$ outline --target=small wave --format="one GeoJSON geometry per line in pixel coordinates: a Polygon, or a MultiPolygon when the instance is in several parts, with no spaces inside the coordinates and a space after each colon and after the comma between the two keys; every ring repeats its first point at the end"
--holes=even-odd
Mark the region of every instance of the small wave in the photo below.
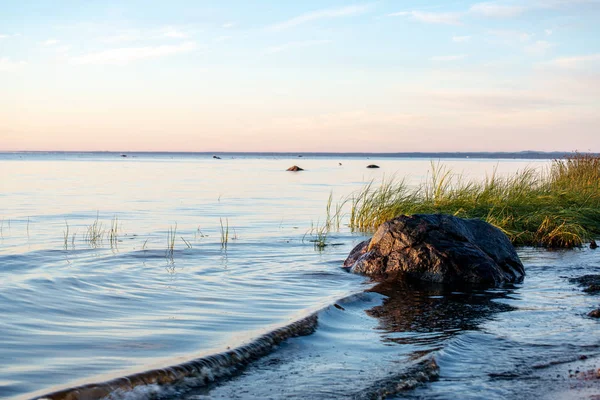
{"type": "Polygon", "coordinates": [[[107,397],[127,398],[133,389],[141,394],[158,390],[159,385],[173,384],[192,378],[197,386],[208,384],[224,377],[230,376],[234,371],[271,352],[273,348],[289,338],[309,335],[315,331],[318,321],[318,312],[314,314],[264,335],[251,343],[226,352],[200,358],[184,363],[166,368],[147,371],[100,383],[89,384],[58,391],[35,398],[38,399],[64,400],[93,399],[107,397]]]}

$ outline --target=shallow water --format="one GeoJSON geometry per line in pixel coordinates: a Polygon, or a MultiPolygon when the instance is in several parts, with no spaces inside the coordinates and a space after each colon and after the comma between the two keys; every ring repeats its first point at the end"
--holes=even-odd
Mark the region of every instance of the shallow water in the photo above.
{"type": "MultiPolygon", "coordinates": [[[[435,288],[375,288],[363,278],[345,273],[339,267],[353,245],[362,239],[343,226],[327,238],[330,245],[320,252],[311,242],[310,227],[323,222],[330,192],[336,200],[351,193],[369,181],[397,174],[416,184],[426,176],[430,161],[423,159],[336,157],[224,157],[220,161],[204,155],[141,155],[124,158],[114,154],[0,154],[0,227],[0,397],[26,397],[80,384],[102,381],[134,373],[178,364],[250,343],[256,338],[319,310],[317,330],[311,335],[287,340],[269,355],[222,382],[200,387],[192,378],[183,384],[141,388],[132,397],[197,398],[371,398],[418,374],[419,363],[434,356],[440,367],[438,381],[420,384],[400,396],[432,398],[455,398],[447,393],[459,393],[464,398],[514,398],[523,393],[549,392],[546,363],[573,361],[573,355],[585,354],[592,359],[598,351],[597,322],[583,317],[599,300],[583,293],[564,278],[598,271],[598,256],[592,251],[553,252],[534,250],[520,251],[529,274],[523,284],[500,290],[471,293],[454,293],[435,288]],[[115,215],[118,223],[117,241],[86,242],[86,230],[97,218],[107,232],[115,215]],[[169,229],[176,229],[173,255],[167,253],[169,229]],[[221,245],[221,225],[230,227],[227,247],[221,245]],[[307,170],[299,174],[284,171],[295,163],[307,170]],[[370,162],[382,166],[377,171],[364,168],[370,162]]],[[[495,168],[502,174],[547,165],[547,161],[499,160],[444,160],[455,171],[478,179],[495,168]]],[[[569,377],[556,386],[568,390],[569,377]]]]}

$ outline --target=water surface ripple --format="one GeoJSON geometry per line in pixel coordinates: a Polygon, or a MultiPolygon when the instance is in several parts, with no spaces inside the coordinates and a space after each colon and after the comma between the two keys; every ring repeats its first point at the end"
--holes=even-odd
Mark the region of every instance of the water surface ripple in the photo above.
{"type": "MultiPolygon", "coordinates": [[[[343,224],[327,238],[330,245],[319,252],[307,231],[324,221],[326,201],[332,191],[336,199],[351,193],[368,181],[398,174],[414,184],[426,176],[430,160],[416,159],[341,157],[224,157],[220,161],[207,156],[165,157],[148,154],[123,158],[111,154],[81,155],[0,155],[0,305],[0,398],[22,398],[178,365],[251,345],[259,338],[315,314],[318,320],[314,334],[287,339],[245,368],[234,368],[220,380],[209,374],[167,385],[145,385],[128,394],[114,392],[113,398],[372,398],[387,396],[405,398],[481,398],[585,398],[600,393],[597,386],[570,378],[576,368],[594,368],[599,350],[598,322],[584,316],[600,302],[568,281],[570,277],[599,272],[598,253],[588,250],[561,252],[520,249],[528,274],[523,284],[494,290],[455,293],[447,288],[375,285],[338,268],[351,248],[364,237],[350,233],[343,224]],[[95,220],[106,236],[95,244],[85,238],[95,220]],[[295,163],[307,170],[299,174],[284,171],[295,163]],[[114,242],[107,240],[113,220],[118,228],[114,242]],[[175,231],[173,252],[169,253],[169,234],[175,231]],[[228,244],[223,247],[220,237],[228,227],[228,244]],[[366,170],[366,164],[380,164],[380,170],[366,170]]],[[[445,160],[455,171],[478,179],[496,168],[501,175],[529,166],[542,167],[547,161],[491,160],[445,160]]]]}

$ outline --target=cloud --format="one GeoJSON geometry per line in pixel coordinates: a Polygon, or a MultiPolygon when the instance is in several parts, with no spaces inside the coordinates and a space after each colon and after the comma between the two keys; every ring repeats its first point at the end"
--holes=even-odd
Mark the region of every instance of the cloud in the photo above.
{"type": "Polygon", "coordinates": [[[184,30],[178,27],[167,26],[158,29],[146,30],[134,29],[118,30],[113,34],[102,38],[99,42],[108,43],[118,43],[140,41],[152,39],[152,40],[171,39],[185,39],[190,37],[190,33],[188,30],[184,30]]]}
{"type": "Polygon", "coordinates": [[[469,8],[469,12],[475,14],[480,15],[485,17],[498,18],[508,18],[515,17],[520,15],[526,11],[526,7],[520,6],[503,5],[493,2],[485,2],[483,3],[478,3],[473,5],[469,8]]]}
{"type": "Polygon", "coordinates": [[[235,26],[235,23],[231,22],[226,22],[221,25],[222,28],[227,29],[231,28],[235,26]]]}
{"type": "Polygon", "coordinates": [[[124,42],[135,41],[140,40],[143,36],[140,30],[127,30],[125,31],[121,31],[117,34],[105,37],[100,40],[101,42],[106,43],[119,43],[124,42]]]}
{"type": "Polygon", "coordinates": [[[323,19],[335,18],[358,15],[367,11],[370,5],[353,5],[339,8],[319,10],[303,14],[298,16],[276,24],[270,26],[269,29],[276,31],[286,29],[310,22],[323,19]]]}
{"type": "Polygon", "coordinates": [[[22,35],[18,33],[16,34],[0,34],[0,40],[5,39],[12,37],[18,37],[22,35]]]}
{"type": "Polygon", "coordinates": [[[452,39],[453,42],[460,43],[467,42],[471,40],[471,36],[453,36],[452,39]]]}
{"type": "Polygon", "coordinates": [[[270,47],[265,50],[265,54],[272,54],[282,52],[293,48],[308,47],[325,44],[331,43],[331,40],[308,40],[306,41],[299,41],[289,42],[278,46],[274,46],[270,47]]]}
{"type": "Polygon", "coordinates": [[[71,58],[71,62],[75,64],[103,64],[124,65],[141,59],[156,58],[172,55],[187,53],[194,51],[197,47],[195,42],[186,42],[176,45],[169,45],[138,47],[116,48],[71,58]]]}
{"type": "Polygon", "coordinates": [[[55,39],[49,39],[47,40],[42,42],[41,44],[45,46],[53,46],[59,43],[59,41],[55,39]]]}
{"type": "Polygon", "coordinates": [[[548,36],[552,35],[553,31],[551,29],[547,29],[544,31],[547,36],[548,36]]]}
{"type": "Polygon", "coordinates": [[[213,40],[216,42],[224,42],[229,40],[233,37],[228,35],[224,35],[222,36],[217,37],[213,40]]]}
{"type": "Polygon", "coordinates": [[[468,56],[464,54],[459,54],[461,55],[455,55],[439,56],[435,56],[430,58],[431,61],[456,61],[464,59],[468,56]]]}
{"type": "Polygon", "coordinates": [[[6,57],[2,57],[4,58],[0,58],[0,70],[1,72],[10,71],[14,71],[19,69],[26,65],[27,63],[23,61],[12,61],[10,58],[6,57]]]}
{"type": "Polygon", "coordinates": [[[188,34],[176,29],[172,28],[166,28],[162,30],[162,37],[169,38],[182,39],[187,38],[190,36],[188,34]]]}
{"type": "Polygon", "coordinates": [[[554,46],[555,45],[547,41],[539,40],[534,43],[525,47],[525,51],[531,54],[536,55],[544,55],[546,52],[548,50],[554,46]]]}
{"type": "Polygon", "coordinates": [[[593,7],[600,5],[600,0],[541,0],[536,2],[531,6],[534,8],[539,8],[543,9],[552,8],[565,8],[583,6],[587,6],[589,5],[593,7]]]}
{"type": "Polygon", "coordinates": [[[389,14],[387,15],[391,17],[402,16],[407,16],[417,21],[427,23],[437,24],[458,25],[462,25],[461,19],[462,13],[450,12],[433,12],[411,11],[404,11],[389,14]]]}
{"type": "Polygon", "coordinates": [[[55,51],[58,53],[67,53],[71,48],[71,46],[69,45],[61,45],[63,46],[59,46],[55,47],[55,51]]]}
{"type": "MultiPolygon", "coordinates": [[[[536,2],[536,0],[523,1],[524,5],[509,5],[494,1],[475,3],[463,12],[428,12],[415,10],[395,12],[386,15],[393,17],[409,17],[417,21],[428,23],[455,25],[462,25],[462,18],[466,16],[492,18],[512,18],[517,17],[529,11],[552,8],[562,8],[573,7],[579,5],[591,5],[595,6],[600,5],[600,0],[541,0],[536,2]]],[[[544,32],[548,35],[552,34],[551,29],[544,32]]]]}
{"type": "Polygon", "coordinates": [[[596,67],[600,65],[600,54],[593,54],[589,55],[568,57],[563,57],[557,58],[544,64],[565,69],[579,69],[584,68],[588,66],[596,67]]]}
{"type": "Polygon", "coordinates": [[[486,33],[501,39],[506,42],[526,42],[530,40],[535,35],[528,33],[519,31],[507,30],[490,30],[486,33]]]}

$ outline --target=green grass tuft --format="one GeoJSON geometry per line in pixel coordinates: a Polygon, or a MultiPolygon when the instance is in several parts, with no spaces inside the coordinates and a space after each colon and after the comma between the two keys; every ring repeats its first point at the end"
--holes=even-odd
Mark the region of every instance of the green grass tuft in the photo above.
{"type": "Polygon", "coordinates": [[[576,247],[600,234],[600,156],[576,153],[563,160],[554,160],[547,170],[526,169],[507,177],[500,177],[494,172],[481,182],[467,181],[461,176],[454,174],[444,166],[434,163],[430,174],[425,182],[415,188],[409,188],[405,181],[392,178],[384,181],[376,188],[372,182],[343,202],[351,205],[349,226],[355,231],[372,232],[382,223],[402,214],[433,213],[443,213],[465,218],[477,218],[488,222],[505,232],[513,243],[520,246],[539,246],[551,248],[569,248],[576,247]]]}

